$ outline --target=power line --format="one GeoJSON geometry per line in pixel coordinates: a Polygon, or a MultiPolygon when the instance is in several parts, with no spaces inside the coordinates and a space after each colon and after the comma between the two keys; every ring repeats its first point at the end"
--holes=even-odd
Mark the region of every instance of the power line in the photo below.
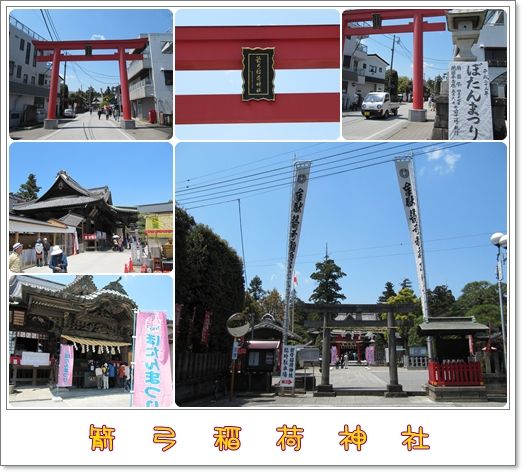
{"type": "MultiPolygon", "coordinates": [[[[291,181],[288,177],[284,176],[264,182],[242,186],[217,192],[210,190],[212,193],[207,195],[191,196],[187,196],[186,200],[181,200],[180,204],[191,204],[214,200],[251,192],[270,189],[288,185],[291,181]],[[269,186],[263,186],[278,182],[283,182],[278,184],[269,186]]],[[[391,156],[396,156],[398,152],[394,152],[375,157],[342,165],[338,165],[319,170],[319,172],[328,172],[328,171],[358,164],[362,164],[391,156]]],[[[423,145],[409,150],[414,151],[419,155],[452,148],[458,146],[463,145],[468,143],[458,143],[441,148],[433,149],[433,144],[423,145]],[[416,152],[426,148],[432,148],[424,152],[416,152]]],[[[350,171],[356,169],[349,169],[321,175],[317,175],[317,167],[360,157],[356,155],[348,158],[345,158],[335,161],[317,165],[313,167],[313,176],[309,179],[316,179],[350,171]]],[[[364,153],[365,155],[374,153],[376,151],[364,153]]],[[[380,164],[391,161],[387,160],[379,163],[380,164]]],[[[405,146],[402,144],[394,147],[405,146]]],[[[323,158],[334,157],[332,156],[327,156],[323,158]]],[[[356,168],[364,168],[365,166],[356,168]]],[[[407,146],[411,143],[406,143],[407,146]]]]}
{"type": "Polygon", "coordinates": [[[40,9],[40,12],[42,16],[44,22],[47,30],[49,34],[51,40],[53,41],[54,39],[48,24],[46,18],[44,14],[44,10],[40,9]]]}

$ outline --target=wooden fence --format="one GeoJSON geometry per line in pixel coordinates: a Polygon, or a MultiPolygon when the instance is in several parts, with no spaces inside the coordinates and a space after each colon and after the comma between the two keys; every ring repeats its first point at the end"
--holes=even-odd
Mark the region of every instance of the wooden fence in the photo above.
{"type": "Polygon", "coordinates": [[[483,377],[480,362],[476,361],[471,361],[465,362],[461,360],[445,360],[441,363],[434,361],[428,361],[429,384],[436,386],[478,386],[483,385],[483,377]]]}

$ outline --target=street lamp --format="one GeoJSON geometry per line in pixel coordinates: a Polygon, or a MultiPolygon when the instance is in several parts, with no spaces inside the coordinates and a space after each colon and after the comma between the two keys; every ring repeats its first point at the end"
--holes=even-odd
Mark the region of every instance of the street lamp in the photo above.
{"type": "Polygon", "coordinates": [[[507,373],[507,364],[506,341],[504,318],[503,300],[502,289],[503,271],[502,269],[503,259],[501,251],[501,248],[507,248],[507,242],[508,238],[507,234],[498,232],[493,234],[490,238],[491,243],[497,247],[497,271],[496,269],[498,287],[501,322],[502,339],[504,355],[504,362],[506,371],[507,373]]]}

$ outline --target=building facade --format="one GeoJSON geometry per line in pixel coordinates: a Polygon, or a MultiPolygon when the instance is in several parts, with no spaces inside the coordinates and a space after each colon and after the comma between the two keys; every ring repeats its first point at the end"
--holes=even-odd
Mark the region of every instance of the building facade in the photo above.
{"type": "Polygon", "coordinates": [[[50,72],[49,67],[46,63],[36,62],[37,52],[32,43],[33,40],[47,40],[10,15],[9,20],[9,128],[42,122],[47,112],[50,83],[50,72]]]}
{"type": "Polygon", "coordinates": [[[122,362],[130,363],[132,342],[134,311],[137,307],[117,279],[99,290],[95,285],[91,275],[76,277],[73,282],[66,285],[59,282],[57,277],[50,280],[24,275],[12,276],[9,283],[9,327],[10,381],[12,385],[33,384],[48,384],[53,385],[56,381],[61,345],[68,344],[74,346],[73,387],[96,387],[96,380],[91,364],[112,361],[116,365],[122,362]]]}
{"type": "Polygon", "coordinates": [[[154,109],[156,122],[163,125],[172,125],[173,105],[173,41],[172,32],[166,33],[151,33],[139,35],[148,39],[148,46],[143,50],[135,50],[134,53],[143,53],[143,59],[130,62],[127,67],[130,97],[133,117],[143,120],[150,120],[149,112],[154,109]]]}

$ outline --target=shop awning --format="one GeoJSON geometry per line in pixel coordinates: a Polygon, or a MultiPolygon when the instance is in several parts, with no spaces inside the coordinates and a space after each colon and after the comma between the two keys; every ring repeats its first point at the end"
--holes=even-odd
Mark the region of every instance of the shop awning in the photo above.
{"type": "Polygon", "coordinates": [[[114,341],[93,339],[91,338],[87,338],[65,335],[61,335],[62,338],[71,342],[85,346],[107,347],[110,348],[115,347],[115,348],[119,347],[130,346],[130,343],[114,341]]]}

